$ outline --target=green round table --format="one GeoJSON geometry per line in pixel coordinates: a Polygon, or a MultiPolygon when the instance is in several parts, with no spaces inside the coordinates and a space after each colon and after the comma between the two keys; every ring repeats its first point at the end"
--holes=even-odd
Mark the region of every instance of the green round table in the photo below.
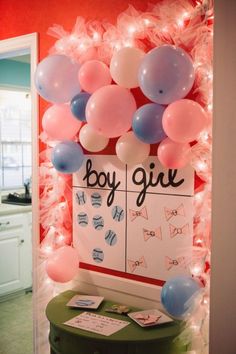
{"type": "MultiPolygon", "coordinates": [[[[66,291],[52,299],[47,306],[46,311],[46,315],[50,323],[50,331],[49,338],[51,354],[177,354],[186,352],[187,348],[179,343],[179,341],[173,341],[176,336],[180,333],[181,328],[179,322],[173,322],[159,326],[143,328],[134,322],[127,316],[105,312],[106,308],[111,307],[114,302],[108,301],[104,301],[97,310],[82,310],[75,308],[71,308],[66,305],[71,298],[78,293],[71,291],[66,291]],[[128,326],[108,337],[72,327],[62,324],[85,311],[91,311],[101,315],[123,320],[131,322],[128,326]]],[[[132,308],[131,311],[137,311],[137,308],[132,308]]]]}

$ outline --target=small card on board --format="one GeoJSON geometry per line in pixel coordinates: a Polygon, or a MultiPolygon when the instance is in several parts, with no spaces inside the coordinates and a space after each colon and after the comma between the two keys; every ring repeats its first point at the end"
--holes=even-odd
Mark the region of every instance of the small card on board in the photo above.
{"type": "Polygon", "coordinates": [[[159,325],[174,321],[172,319],[160,311],[156,309],[151,309],[153,310],[147,310],[130,313],[128,313],[128,316],[138,324],[142,327],[146,327],[159,325]]]}
{"type": "Polygon", "coordinates": [[[67,304],[67,306],[72,307],[88,309],[97,309],[101,303],[104,299],[104,297],[97,296],[81,295],[75,295],[67,304]]]}

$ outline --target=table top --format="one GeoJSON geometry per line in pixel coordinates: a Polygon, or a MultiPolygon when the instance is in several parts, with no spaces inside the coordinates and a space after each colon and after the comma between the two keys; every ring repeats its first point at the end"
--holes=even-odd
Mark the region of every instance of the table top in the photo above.
{"type": "MultiPolygon", "coordinates": [[[[100,341],[121,342],[135,342],[135,343],[159,341],[164,340],[168,340],[168,338],[175,337],[180,333],[181,327],[181,323],[177,321],[157,326],[142,328],[127,316],[105,312],[105,309],[112,306],[114,302],[104,300],[97,310],[93,310],[73,308],[66,306],[67,303],[73,296],[78,294],[78,292],[69,290],[69,291],[64,292],[52,299],[47,306],[46,311],[46,315],[51,324],[55,326],[62,331],[72,335],[76,335],[84,338],[85,339],[100,341]],[[103,336],[98,334],[75,328],[63,324],[64,322],[69,320],[85,311],[107,316],[113,318],[130,322],[130,324],[121,330],[108,337],[103,336]]],[[[141,309],[131,308],[131,313],[141,309]]]]}

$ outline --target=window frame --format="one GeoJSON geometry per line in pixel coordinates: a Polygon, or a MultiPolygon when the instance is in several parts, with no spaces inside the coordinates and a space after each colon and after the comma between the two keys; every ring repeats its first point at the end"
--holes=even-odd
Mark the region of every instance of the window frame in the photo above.
{"type": "MultiPolygon", "coordinates": [[[[31,159],[31,164],[29,165],[24,165],[23,152],[23,146],[25,145],[32,146],[32,127],[30,127],[31,132],[31,136],[29,141],[27,140],[23,141],[21,135],[19,141],[6,141],[2,139],[1,126],[1,115],[0,117],[0,164],[1,168],[0,181],[1,190],[4,191],[8,191],[22,189],[24,186],[24,180],[26,179],[24,176],[24,168],[27,167],[31,169],[32,171],[32,156],[31,159]],[[21,169],[21,184],[7,185],[4,184],[4,171],[6,168],[4,165],[3,161],[4,157],[4,145],[8,145],[9,144],[16,145],[21,145],[21,164],[17,167],[21,169]]],[[[24,92],[27,96],[27,94],[31,94],[31,91],[29,87],[18,86],[8,85],[0,85],[0,93],[1,95],[1,91],[8,92],[24,92]]],[[[29,118],[30,125],[32,125],[31,119],[32,103],[31,101],[31,106],[29,118]]],[[[20,130],[24,122],[22,121],[19,126],[20,130]]]]}

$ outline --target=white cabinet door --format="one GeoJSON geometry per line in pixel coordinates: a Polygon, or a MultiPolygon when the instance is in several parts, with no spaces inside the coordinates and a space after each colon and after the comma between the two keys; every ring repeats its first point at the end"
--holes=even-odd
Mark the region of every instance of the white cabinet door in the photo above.
{"type": "Polygon", "coordinates": [[[22,274],[20,266],[22,262],[21,255],[21,242],[24,242],[24,238],[23,240],[22,237],[21,229],[18,230],[8,231],[0,233],[0,295],[14,291],[19,289],[23,287],[22,280],[22,274]]]}
{"type": "Polygon", "coordinates": [[[23,214],[24,219],[23,236],[24,242],[21,246],[21,252],[22,260],[21,265],[23,288],[27,288],[32,287],[32,213],[30,212],[31,213],[27,213],[23,214]]]}
{"type": "Polygon", "coordinates": [[[0,296],[6,294],[29,287],[31,286],[32,282],[31,245],[31,237],[28,226],[27,219],[25,214],[17,214],[4,217],[0,217],[0,296]]]}

